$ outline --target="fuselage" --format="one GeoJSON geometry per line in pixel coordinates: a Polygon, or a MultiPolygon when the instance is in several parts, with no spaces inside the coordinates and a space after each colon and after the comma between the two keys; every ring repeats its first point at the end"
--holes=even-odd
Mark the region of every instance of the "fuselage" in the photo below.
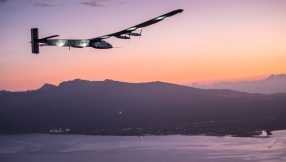
{"type": "Polygon", "coordinates": [[[93,42],[87,39],[47,39],[49,40],[45,40],[42,42],[39,43],[45,43],[44,46],[49,45],[47,46],[52,46],[69,47],[82,48],[87,47],[91,47],[99,49],[106,49],[113,48],[111,44],[107,42],[102,40],[100,41],[93,41],[93,42]]]}

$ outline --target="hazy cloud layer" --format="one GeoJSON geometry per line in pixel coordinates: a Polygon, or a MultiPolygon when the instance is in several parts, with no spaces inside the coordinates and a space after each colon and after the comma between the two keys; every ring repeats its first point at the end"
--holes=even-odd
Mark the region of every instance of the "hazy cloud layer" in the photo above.
{"type": "Polygon", "coordinates": [[[80,4],[87,5],[94,7],[100,7],[105,6],[101,3],[104,2],[106,2],[108,0],[88,0],[90,1],[85,1],[80,4]]]}
{"type": "MultiPolygon", "coordinates": [[[[27,0],[27,4],[37,7],[52,7],[63,6],[67,4],[60,3],[62,4],[56,3],[59,1],[51,0],[27,0]]],[[[80,4],[93,7],[101,7],[105,6],[104,3],[105,2],[110,1],[108,0],[84,0],[86,1],[82,1],[80,4]]],[[[0,3],[4,3],[9,1],[11,0],[0,0],[0,3]]],[[[127,4],[124,2],[120,1],[118,2],[117,3],[117,4],[121,5],[123,4],[127,4]]]]}
{"type": "Polygon", "coordinates": [[[191,86],[193,87],[205,89],[230,89],[232,90],[245,92],[252,93],[262,93],[266,94],[281,93],[286,93],[286,76],[285,74],[275,75],[273,74],[268,77],[268,78],[256,81],[251,81],[231,82],[224,82],[216,83],[212,85],[199,85],[195,83],[194,82],[191,86]]]}

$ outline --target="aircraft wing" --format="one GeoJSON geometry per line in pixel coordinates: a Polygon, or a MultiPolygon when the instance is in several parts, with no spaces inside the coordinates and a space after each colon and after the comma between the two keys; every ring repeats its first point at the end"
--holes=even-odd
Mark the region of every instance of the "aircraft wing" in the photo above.
{"type": "Polygon", "coordinates": [[[178,9],[157,17],[150,20],[137,25],[131,27],[123,30],[121,31],[106,35],[90,39],[90,41],[100,41],[100,40],[109,38],[113,36],[117,37],[122,35],[125,34],[132,33],[132,31],[134,31],[138,29],[143,28],[156,23],[168,18],[169,17],[170,17],[179,13],[183,12],[183,10],[182,9],[178,9]]]}

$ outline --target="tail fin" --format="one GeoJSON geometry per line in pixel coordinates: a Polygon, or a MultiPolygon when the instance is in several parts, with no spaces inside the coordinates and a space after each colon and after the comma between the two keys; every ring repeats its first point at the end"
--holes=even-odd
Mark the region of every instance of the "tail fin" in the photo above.
{"type": "Polygon", "coordinates": [[[36,28],[32,28],[31,31],[31,41],[32,49],[32,53],[37,54],[39,53],[39,45],[38,38],[39,40],[38,35],[38,29],[36,28]]]}

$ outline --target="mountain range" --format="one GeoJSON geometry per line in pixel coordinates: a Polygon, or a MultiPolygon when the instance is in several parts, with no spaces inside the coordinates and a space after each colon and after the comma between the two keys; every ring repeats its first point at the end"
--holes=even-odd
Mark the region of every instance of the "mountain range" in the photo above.
{"type": "Polygon", "coordinates": [[[83,128],[90,127],[98,129],[151,126],[158,126],[194,122],[199,121],[247,119],[255,119],[263,117],[273,117],[277,119],[285,119],[286,115],[286,94],[273,94],[269,95],[259,94],[253,94],[228,90],[207,90],[161,82],[139,83],[127,83],[110,80],[100,81],[90,81],[77,79],[72,81],[61,82],[58,86],[47,84],[37,90],[22,92],[13,92],[1,91],[0,96],[0,131],[6,133],[36,133],[58,128],[83,128]]]}
{"type": "Polygon", "coordinates": [[[273,74],[271,75],[265,79],[260,80],[256,81],[251,81],[231,82],[224,82],[216,83],[212,85],[207,85],[201,84],[203,85],[199,85],[196,83],[194,83],[190,86],[193,87],[204,89],[229,89],[237,91],[252,93],[272,94],[277,93],[286,93],[286,76],[285,74],[275,75],[273,74]]]}

